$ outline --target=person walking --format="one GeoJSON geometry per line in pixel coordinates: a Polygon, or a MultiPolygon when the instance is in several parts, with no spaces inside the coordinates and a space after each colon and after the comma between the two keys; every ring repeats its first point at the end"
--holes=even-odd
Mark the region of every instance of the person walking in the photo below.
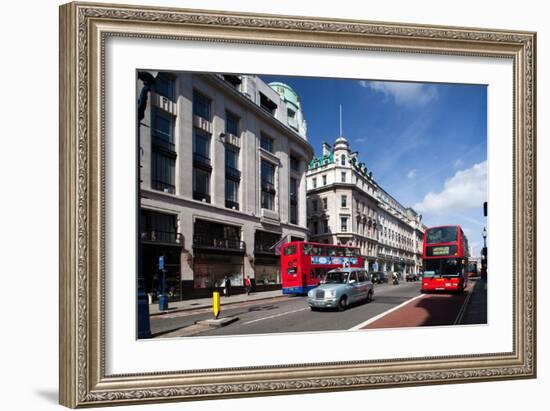
{"type": "Polygon", "coordinates": [[[228,297],[230,297],[231,293],[231,281],[229,277],[230,276],[225,276],[224,284],[225,288],[224,287],[225,293],[225,295],[228,297]]]}
{"type": "Polygon", "coordinates": [[[248,275],[245,279],[245,290],[247,295],[249,295],[251,291],[251,281],[249,276],[248,275]]]}

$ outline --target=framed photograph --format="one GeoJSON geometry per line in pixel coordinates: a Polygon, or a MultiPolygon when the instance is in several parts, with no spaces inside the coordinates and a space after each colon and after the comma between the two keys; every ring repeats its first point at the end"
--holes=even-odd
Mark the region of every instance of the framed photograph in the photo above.
{"type": "Polygon", "coordinates": [[[151,402],[192,400],[528,378],[536,377],[536,246],[536,34],[531,32],[451,27],[70,2],[60,8],[60,403],[70,408],[151,402]]]}

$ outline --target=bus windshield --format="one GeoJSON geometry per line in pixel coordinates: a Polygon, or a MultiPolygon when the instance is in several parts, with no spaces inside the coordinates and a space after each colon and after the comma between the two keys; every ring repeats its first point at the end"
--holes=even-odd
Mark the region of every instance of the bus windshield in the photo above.
{"type": "Polygon", "coordinates": [[[324,282],[328,284],[342,284],[346,282],[348,276],[348,272],[329,272],[326,277],[324,282]]]}
{"type": "Polygon", "coordinates": [[[454,259],[434,259],[432,260],[424,260],[424,277],[431,277],[454,276],[460,276],[462,268],[462,264],[458,260],[454,259]]]}
{"type": "Polygon", "coordinates": [[[452,242],[456,242],[458,239],[458,227],[439,227],[437,228],[433,228],[426,231],[426,243],[429,244],[443,243],[452,242]]]}

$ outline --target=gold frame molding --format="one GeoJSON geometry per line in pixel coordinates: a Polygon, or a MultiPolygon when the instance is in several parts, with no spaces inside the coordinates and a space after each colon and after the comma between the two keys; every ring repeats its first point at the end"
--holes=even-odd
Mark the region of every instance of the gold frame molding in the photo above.
{"type": "Polygon", "coordinates": [[[536,98],[536,33],[527,32],[419,25],[193,10],[83,3],[70,3],[60,7],[60,342],[60,403],[69,407],[99,406],[120,404],[317,392],[324,391],[529,378],[536,377],[536,150],[535,104],[536,98]],[[174,39],[198,39],[208,41],[350,49],[505,58],[513,61],[514,112],[513,189],[514,285],[513,334],[514,348],[512,352],[477,355],[385,360],[208,370],[197,372],[144,373],[137,375],[106,375],[104,364],[104,183],[103,76],[105,39],[111,36],[174,39]]]}

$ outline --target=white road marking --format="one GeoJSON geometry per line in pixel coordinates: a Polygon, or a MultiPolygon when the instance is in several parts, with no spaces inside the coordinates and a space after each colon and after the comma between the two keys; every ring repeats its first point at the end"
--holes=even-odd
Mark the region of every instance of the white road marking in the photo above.
{"type": "Polygon", "coordinates": [[[286,312],[285,312],[273,315],[266,317],[264,317],[253,320],[243,323],[243,325],[245,325],[253,323],[260,321],[274,318],[290,314],[306,310],[309,310],[309,307],[308,307],[300,309],[286,312]]]}
{"type": "Polygon", "coordinates": [[[393,308],[367,320],[349,329],[350,330],[358,330],[379,319],[397,310],[413,301],[423,297],[425,297],[424,293],[414,297],[393,308]]]}
{"type": "Polygon", "coordinates": [[[469,303],[469,301],[473,293],[473,286],[472,285],[459,312],[455,320],[454,325],[455,325],[459,324],[462,320],[469,303]]]}

